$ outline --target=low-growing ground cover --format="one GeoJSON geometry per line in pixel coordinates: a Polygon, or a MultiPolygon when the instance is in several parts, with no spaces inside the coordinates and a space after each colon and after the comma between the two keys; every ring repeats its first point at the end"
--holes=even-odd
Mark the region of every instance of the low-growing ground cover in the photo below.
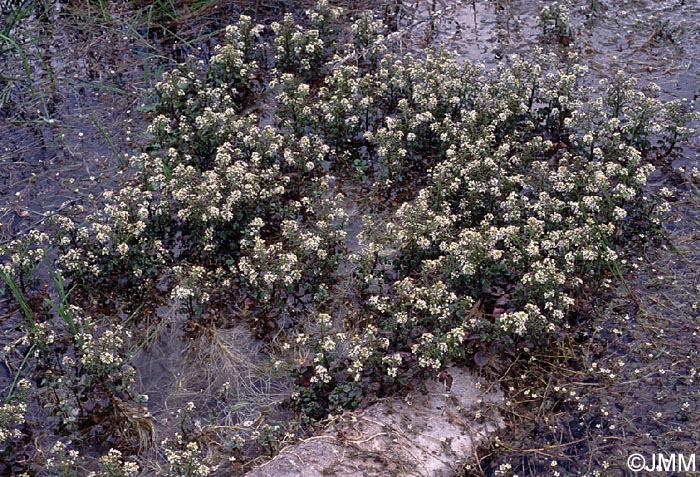
{"type": "MultiPolygon", "coordinates": [[[[7,351],[17,358],[16,375],[3,408],[3,452],[21,472],[44,465],[47,472],[69,475],[90,470],[101,475],[131,475],[139,471],[168,475],[203,475],[241,469],[262,454],[273,455],[281,444],[313,429],[313,424],[331,414],[363,405],[369,400],[415,387],[449,363],[487,363],[494,358],[520,356],[554,340],[573,336],[570,330],[600,287],[619,275],[632,238],[641,246],[658,232],[668,202],[644,187],[651,172],[691,132],[685,127],[692,115],[681,101],[661,102],[654,87],[639,88],[622,72],[591,87],[575,54],[541,52],[511,57],[491,70],[439,50],[408,54],[401,51],[402,30],[394,31],[373,11],[355,13],[349,22],[340,9],[322,2],[313,10],[261,26],[245,15],[230,27],[208,62],[191,57],[163,76],[155,89],[158,98],[143,152],[129,158],[129,179],[101,195],[97,211],[67,210],[53,218],[50,234],[34,233],[7,246],[3,275],[7,296],[18,304],[24,336],[7,351]],[[147,398],[136,384],[135,349],[147,349],[168,333],[187,341],[188,363],[219,367],[227,375],[257,373],[293,385],[263,409],[273,410],[270,419],[255,411],[245,420],[240,383],[258,386],[250,377],[230,382],[213,373],[197,396],[176,406],[173,418],[153,419],[147,398]],[[257,334],[273,365],[250,363],[247,353],[231,356],[245,332],[257,334]],[[53,437],[46,461],[31,437],[40,417],[53,437]],[[353,199],[364,217],[360,234],[350,226],[347,190],[362,191],[353,199]],[[40,263],[49,264],[51,282],[45,292],[31,287],[40,263]],[[84,459],[79,452],[107,440],[100,463],[84,459]],[[274,417],[282,409],[292,410],[296,419],[274,417]],[[161,303],[171,312],[157,314],[161,303]]],[[[564,34],[544,23],[545,35],[564,34]]]]}
{"type": "Polygon", "coordinates": [[[483,372],[498,381],[508,396],[506,402],[497,408],[510,422],[509,431],[480,453],[478,464],[470,463],[464,468],[464,476],[491,475],[629,475],[628,458],[635,453],[647,458],[646,465],[652,466],[652,456],[693,455],[697,452],[697,401],[698,277],[696,268],[698,249],[697,221],[698,201],[696,195],[674,202],[668,221],[671,226],[669,246],[647,250],[627,264],[626,283],[633,295],[621,290],[616,297],[590,314],[585,326],[545,351],[533,354],[523,353],[507,364],[493,361],[484,365],[483,372]]]}

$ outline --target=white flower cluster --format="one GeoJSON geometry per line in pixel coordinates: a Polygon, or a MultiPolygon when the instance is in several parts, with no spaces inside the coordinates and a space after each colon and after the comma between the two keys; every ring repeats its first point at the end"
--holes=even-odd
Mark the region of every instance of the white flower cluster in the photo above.
{"type": "Polygon", "coordinates": [[[21,438],[23,434],[20,428],[25,422],[27,407],[25,403],[21,402],[14,404],[10,403],[6,403],[0,406],[0,450],[5,448],[21,438]]]}
{"type": "Polygon", "coordinates": [[[91,318],[83,318],[80,325],[81,330],[74,337],[76,345],[76,354],[89,383],[103,381],[117,383],[120,387],[127,388],[132,384],[134,371],[128,364],[129,357],[128,348],[131,333],[119,324],[113,324],[108,328],[99,333],[96,325],[91,318]]]}
{"type": "Polygon", "coordinates": [[[182,261],[182,265],[177,265],[172,268],[172,274],[177,283],[173,288],[170,295],[192,319],[197,318],[200,316],[204,308],[210,301],[212,297],[211,294],[221,290],[225,290],[231,286],[231,279],[228,273],[221,267],[212,269],[199,265],[192,265],[182,261]]]}
{"type": "Polygon", "coordinates": [[[122,452],[116,449],[110,449],[107,454],[100,457],[100,461],[101,469],[96,472],[90,472],[86,477],[134,477],[138,475],[140,471],[139,465],[132,461],[124,459],[122,452]]]}
{"type": "Polygon", "coordinates": [[[327,179],[314,182],[316,190],[313,196],[304,198],[298,205],[298,211],[321,218],[315,221],[283,220],[281,224],[281,241],[268,243],[263,239],[263,230],[267,225],[260,216],[251,221],[245,235],[245,239],[241,240],[241,257],[238,264],[238,269],[246,288],[251,295],[267,300],[274,297],[278,298],[286,292],[293,293],[301,286],[312,292],[329,280],[338,263],[338,257],[344,252],[345,223],[348,215],[338,205],[343,196],[330,199],[327,195],[329,188],[327,179]]]}
{"type": "Polygon", "coordinates": [[[281,22],[273,22],[271,27],[275,34],[273,45],[277,68],[282,71],[297,71],[303,74],[318,71],[322,64],[324,57],[325,44],[318,29],[303,29],[295,23],[291,13],[286,13],[281,22]]]}
{"type": "Polygon", "coordinates": [[[546,5],[540,10],[539,23],[543,30],[544,37],[549,39],[559,41],[571,34],[570,17],[570,11],[566,1],[556,1],[551,4],[546,5]]]}
{"type": "Polygon", "coordinates": [[[105,202],[102,209],[89,215],[82,224],[77,224],[65,215],[55,217],[56,232],[51,239],[61,252],[56,261],[56,266],[72,277],[81,277],[94,283],[114,280],[114,273],[125,273],[127,278],[138,279],[152,267],[164,263],[167,253],[160,240],[154,240],[146,228],[152,224],[152,217],[158,214],[152,192],[128,184],[117,192],[108,191],[102,196],[105,202]]]}
{"type": "Polygon", "coordinates": [[[51,457],[47,458],[44,466],[55,475],[76,475],[81,462],[79,451],[67,448],[71,444],[70,440],[67,444],[61,441],[56,441],[50,451],[51,457]]]}
{"type": "Polygon", "coordinates": [[[166,439],[161,442],[168,464],[168,470],[166,475],[169,477],[206,477],[216,470],[216,468],[203,463],[202,451],[196,442],[185,442],[181,435],[177,434],[173,440],[166,439]]]}
{"type": "Polygon", "coordinates": [[[45,257],[46,253],[46,248],[49,244],[49,238],[46,233],[35,230],[30,230],[20,239],[13,240],[5,244],[0,245],[0,256],[9,258],[0,262],[0,275],[2,275],[2,280],[0,280],[0,290],[9,286],[8,280],[11,280],[18,288],[24,292],[36,282],[36,269],[45,257]]]}

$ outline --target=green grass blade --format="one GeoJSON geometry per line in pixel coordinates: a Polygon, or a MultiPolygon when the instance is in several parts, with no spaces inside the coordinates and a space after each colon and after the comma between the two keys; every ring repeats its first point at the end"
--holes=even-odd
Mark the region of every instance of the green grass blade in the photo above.
{"type": "Polygon", "coordinates": [[[67,325],[72,335],[77,335],[77,329],[75,325],[75,321],[69,306],[68,297],[74,287],[67,291],[65,289],[65,282],[61,274],[56,269],[51,269],[50,272],[51,277],[58,295],[59,303],[57,304],[50,300],[46,299],[45,302],[50,305],[67,325]]]}
{"type": "Polygon", "coordinates": [[[31,72],[27,56],[24,51],[17,42],[8,36],[4,34],[0,33],[0,40],[8,43],[16,50],[22,61],[24,70],[29,86],[31,93],[34,94],[33,82],[31,76],[31,72]]]}
{"type": "Polygon", "coordinates": [[[28,359],[33,353],[35,348],[36,348],[36,344],[32,344],[29,349],[26,353],[17,371],[11,384],[4,402],[8,404],[13,397],[14,391],[22,371],[28,359]]]}
{"type": "Polygon", "coordinates": [[[11,275],[0,265],[0,275],[12,292],[13,295],[18,302],[25,316],[33,329],[36,325],[34,314],[28,304],[11,275]]]}

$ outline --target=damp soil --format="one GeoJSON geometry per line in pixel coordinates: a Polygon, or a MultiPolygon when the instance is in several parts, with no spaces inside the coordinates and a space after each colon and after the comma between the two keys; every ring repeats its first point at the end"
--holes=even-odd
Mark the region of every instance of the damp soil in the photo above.
{"type": "MultiPolygon", "coordinates": [[[[670,239],[665,248],[648,250],[639,260],[626,264],[625,285],[581,325],[581,330],[557,356],[545,357],[529,371],[514,366],[498,376],[506,391],[512,383],[511,402],[530,413],[535,406],[548,410],[547,424],[527,426],[505,405],[501,410],[514,428],[527,430],[502,435],[503,446],[487,449],[464,475],[513,475],[499,472],[506,463],[519,470],[517,475],[583,475],[597,470],[607,475],[625,475],[625,458],[632,450],[690,452],[700,440],[700,388],[697,384],[700,280],[697,264],[700,259],[700,203],[690,171],[700,165],[700,139],[696,135],[663,164],[650,186],[679,188],[666,228],[670,239]],[[550,408],[522,394],[523,379],[532,379],[536,389],[545,370],[551,374],[542,393],[556,403],[550,408]],[[569,396],[556,395],[553,388],[565,389],[569,396]]],[[[204,2],[208,7],[175,17],[149,15],[149,2],[112,2],[107,9],[99,9],[96,2],[47,1],[25,2],[28,11],[10,30],[15,44],[3,44],[0,65],[0,242],[6,242],[44,224],[46,217],[77,203],[89,210],[99,206],[99,192],[116,186],[124,175],[126,158],[148,141],[144,134],[153,100],[148,90],[163,71],[192,53],[206,59],[223,27],[243,10],[256,16],[275,15],[287,9],[301,9],[301,2],[204,2]]],[[[689,0],[573,0],[569,3],[571,27],[563,37],[546,39],[538,22],[540,8],[553,2],[522,0],[406,0],[401,7],[400,24],[410,32],[404,39],[407,50],[443,45],[460,57],[492,67],[515,53],[524,53],[538,47],[562,53],[576,51],[591,70],[591,82],[610,76],[620,69],[637,78],[640,85],[657,83],[664,99],[682,99],[697,108],[700,86],[700,3],[689,0]]],[[[197,356],[198,345],[181,334],[168,306],[158,312],[173,318],[173,328],[147,344],[135,359],[140,389],[154,397],[149,409],[166,424],[169,411],[194,398],[203,412],[227,399],[248,402],[246,397],[216,394],[223,384],[218,379],[182,382],[182,372],[193,364],[185,359],[188,351],[197,356]],[[167,401],[174,394],[178,402],[167,401]]],[[[245,358],[252,368],[233,374],[251,394],[283,395],[285,384],[253,376],[265,367],[265,351],[241,330],[229,330],[217,338],[223,343],[248,342],[240,357],[218,357],[229,365],[245,358]]],[[[364,209],[361,191],[344,188],[351,226],[349,247],[356,249],[364,209]]],[[[0,301],[0,346],[16,339],[8,301],[0,301]]],[[[7,365],[0,365],[0,389],[7,389],[12,376],[7,365]]],[[[251,419],[260,408],[246,408],[231,419],[251,419]]],[[[7,28],[13,16],[0,16],[0,27],[7,28]]]]}

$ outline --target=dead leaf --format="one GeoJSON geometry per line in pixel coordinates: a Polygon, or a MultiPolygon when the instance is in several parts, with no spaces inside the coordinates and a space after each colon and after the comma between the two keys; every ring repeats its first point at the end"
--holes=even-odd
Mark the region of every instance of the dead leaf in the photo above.
{"type": "Polygon", "coordinates": [[[488,353],[483,351],[478,351],[474,356],[474,361],[476,365],[480,368],[484,367],[490,361],[490,357],[488,353]]]}

